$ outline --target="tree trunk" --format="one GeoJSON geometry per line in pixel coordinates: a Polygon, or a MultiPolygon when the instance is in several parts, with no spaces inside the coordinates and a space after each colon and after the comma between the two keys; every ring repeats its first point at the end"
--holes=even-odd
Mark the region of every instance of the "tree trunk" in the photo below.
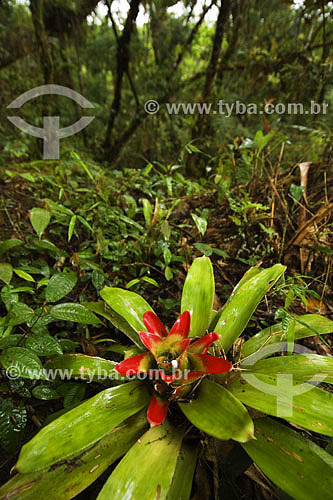
{"type": "Polygon", "coordinates": [[[106,153],[109,154],[112,147],[111,140],[115,122],[115,120],[120,110],[122,93],[122,87],[124,74],[128,72],[130,57],[129,47],[132,33],[134,28],[139,9],[140,0],[132,0],[124,28],[121,35],[118,40],[117,53],[117,70],[115,87],[114,96],[111,108],[107,130],[104,142],[104,148],[106,153]]]}
{"type": "Polygon", "coordinates": [[[44,83],[47,84],[53,83],[54,73],[54,67],[49,44],[48,37],[46,32],[44,23],[43,18],[43,0],[30,0],[30,5],[29,5],[32,17],[39,53],[40,60],[43,72],[44,78],[44,83]]]}
{"type": "MultiPolygon", "coordinates": [[[[222,42],[224,33],[224,27],[229,15],[231,4],[231,0],[221,0],[218,17],[216,24],[211,53],[210,60],[208,64],[202,96],[202,102],[208,102],[211,96],[214,83],[218,68],[218,63],[221,51],[222,42]]],[[[208,115],[199,113],[192,129],[192,140],[203,137],[207,124],[208,115]]],[[[188,175],[194,176],[198,175],[198,161],[191,154],[188,158],[186,169],[188,175]]]]}

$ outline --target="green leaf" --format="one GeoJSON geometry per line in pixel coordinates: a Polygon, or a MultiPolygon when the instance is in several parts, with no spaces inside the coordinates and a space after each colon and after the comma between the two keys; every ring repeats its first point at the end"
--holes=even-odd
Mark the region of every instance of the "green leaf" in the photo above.
{"type": "Polygon", "coordinates": [[[103,286],[105,281],[104,275],[96,270],[93,270],[92,275],[92,282],[95,288],[95,289],[99,291],[103,286]]]}
{"type": "Polygon", "coordinates": [[[0,244],[0,255],[1,255],[6,252],[13,248],[24,245],[22,244],[24,243],[20,240],[16,239],[12,238],[14,239],[9,239],[5,241],[0,244]]]}
{"type": "MultiPolygon", "coordinates": [[[[100,294],[102,298],[107,304],[117,315],[121,316],[135,332],[143,331],[147,330],[143,322],[143,314],[147,311],[152,311],[152,309],[148,303],[139,295],[131,291],[118,288],[104,287],[100,294]]],[[[137,340],[136,342],[138,346],[143,346],[136,332],[137,340]]]]}
{"type": "Polygon", "coordinates": [[[30,282],[34,282],[35,280],[30,274],[20,269],[13,268],[15,269],[13,269],[16,275],[25,280],[30,282]]]}
{"type": "Polygon", "coordinates": [[[151,227],[152,221],[152,213],[153,211],[152,206],[148,199],[144,198],[142,200],[144,219],[145,218],[146,225],[148,228],[151,227]]]}
{"type": "Polygon", "coordinates": [[[28,173],[23,173],[18,175],[23,178],[24,178],[24,179],[34,183],[35,181],[35,179],[32,174],[28,173]]]}
{"type": "Polygon", "coordinates": [[[305,188],[303,187],[305,186],[297,185],[296,185],[292,183],[290,186],[290,193],[293,198],[298,202],[300,201],[304,193],[305,188]]]}
{"type": "Polygon", "coordinates": [[[8,285],[9,285],[10,282],[12,278],[13,273],[13,269],[10,263],[0,263],[0,280],[1,280],[8,285]]]}
{"type": "Polygon", "coordinates": [[[273,416],[278,416],[307,429],[323,434],[333,436],[333,395],[326,391],[307,383],[301,384],[293,384],[293,378],[291,374],[280,374],[276,376],[248,373],[244,373],[242,377],[233,382],[228,388],[237,398],[245,404],[255,409],[273,416]]]}
{"type": "Polygon", "coordinates": [[[156,287],[158,287],[159,286],[157,281],[152,278],[151,278],[147,276],[143,276],[141,279],[141,280],[146,282],[156,287]]]}
{"type": "Polygon", "coordinates": [[[10,309],[9,316],[11,326],[15,326],[19,324],[27,322],[34,317],[34,312],[32,308],[25,304],[20,302],[16,302],[18,303],[13,303],[13,304],[10,309]]]}
{"type": "Polygon", "coordinates": [[[37,355],[42,356],[49,356],[57,354],[62,354],[62,350],[58,340],[49,335],[39,334],[34,334],[26,339],[25,346],[36,353],[37,355]]]}
{"type": "Polygon", "coordinates": [[[165,247],[163,251],[164,263],[165,261],[166,266],[168,266],[171,262],[172,258],[172,254],[169,248],[167,247],[165,247]]]}
{"type": "MultiPolygon", "coordinates": [[[[260,373],[266,375],[277,375],[283,373],[288,374],[292,374],[295,381],[302,382],[309,381],[310,377],[314,381],[323,381],[326,383],[333,383],[333,357],[314,354],[297,354],[293,355],[273,357],[268,359],[261,359],[256,362],[256,355],[253,355],[246,359],[240,366],[241,368],[245,368],[248,373],[260,373]]],[[[261,351],[257,354],[260,355],[261,351]]]]}
{"type": "MultiPolygon", "coordinates": [[[[316,335],[332,333],[333,331],[333,321],[323,316],[316,314],[308,314],[299,317],[295,316],[295,321],[294,336],[295,340],[316,335]]],[[[246,357],[257,351],[263,344],[266,346],[271,344],[283,342],[287,340],[284,336],[282,330],[282,323],[278,323],[261,331],[245,342],[242,346],[242,357],[246,357]]]]}
{"type": "Polygon", "coordinates": [[[43,428],[35,437],[22,447],[16,467],[19,472],[26,473],[44,469],[57,462],[74,456],[86,450],[110,432],[127,418],[140,410],[149,403],[149,393],[142,382],[134,381],[116,387],[107,389],[72,409],[43,428]]]}
{"type": "Polygon", "coordinates": [[[82,401],[85,395],[86,389],[86,384],[79,383],[75,382],[66,382],[57,387],[57,392],[64,398],[63,402],[64,408],[68,408],[70,409],[75,406],[82,401]]]}
{"type": "Polygon", "coordinates": [[[233,439],[240,442],[245,442],[253,438],[253,422],[246,409],[234,395],[230,393],[227,389],[220,385],[205,379],[200,384],[197,398],[189,403],[178,403],[181,409],[190,422],[201,430],[212,436],[222,440],[233,439]]]}
{"type": "Polygon", "coordinates": [[[204,335],[208,327],[210,317],[213,305],[215,287],[213,270],[211,262],[208,257],[203,256],[194,260],[189,270],[184,284],[181,301],[181,312],[188,310],[191,315],[191,323],[189,336],[191,337],[204,335]]]}
{"type": "Polygon", "coordinates": [[[79,378],[83,380],[96,381],[104,382],[109,379],[121,379],[123,378],[114,371],[115,362],[101,358],[82,354],[64,354],[66,355],[59,356],[47,361],[44,367],[48,370],[63,370],[70,374],[71,377],[79,378]]]}
{"type": "Polygon", "coordinates": [[[45,374],[41,363],[37,355],[25,348],[19,347],[10,347],[5,349],[0,356],[0,362],[4,369],[6,370],[9,377],[14,379],[19,377],[31,379],[39,379],[48,380],[45,374]]]}
{"type": "Polygon", "coordinates": [[[41,238],[42,235],[49,223],[51,218],[51,215],[49,211],[41,208],[35,207],[30,212],[30,220],[33,227],[39,238],[41,238]]]}
{"type": "Polygon", "coordinates": [[[8,347],[13,347],[18,345],[24,338],[24,336],[20,334],[11,334],[6,337],[2,337],[0,340],[0,349],[4,349],[8,347]]]}
{"type": "Polygon", "coordinates": [[[203,218],[198,216],[195,214],[191,214],[192,218],[194,221],[198,231],[202,236],[204,235],[207,229],[207,220],[203,218]]]}
{"type": "Polygon", "coordinates": [[[165,240],[169,240],[171,235],[171,229],[169,224],[167,220],[163,220],[161,224],[161,230],[165,240]]]}
{"type": "Polygon", "coordinates": [[[59,248],[51,242],[47,240],[37,240],[33,242],[33,246],[40,250],[44,250],[52,253],[53,254],[63,256],[68,256],[67,252],[59,248]]]}
{"type": "Polygon", "coordinates": [[[266,146],[270,141],[274,135],[274,133],[272,132],[268,132],[270,133],[264,135],[262,131],[263,130],[258,130],[254,138],[254,142],[255,142],[258,148],[258,156],[261,152],[266,146]]]}
{"type": "Polygon", "coordinates": [[[36,399],[45,400],[49,400],[56,399],[60,398],[60,396],[57,392],[57,391],[48,386],[44,385],[39,385],[41,386],[34,387],[32,390],[32,394],[36,399]]]}
{"type": "Polygon", "coordinates": [[[68,295],[77,283],[77,274],[73,272],[64,272],[53,275],[49,281],[45,291],[45,297],[48,302],[55,302],[68,295]]]}
{"type": "Polygon", "coordinates": [[[182,441],[183,433],[178,429],[172,427],[166,420],[162,425],[152,428],[143,435],[134,445],[117,466],[105,484],[97,498],[99,500],[123,500],[127,497],[128,499],[161,500],[166,499],[174,476],[182,441]]]}
{"type": "Polygon", "coordinates": [[[18,303],[19,298],[18,293],[14,292],[12,288],[12,286],[3,286],[1,290],[1,299],[5,305],[8,312],[10,310],[13,305],[18,303]]]}
{"type": "Polygon", "coordinates": [[[220,340],[216,342],[227,352],[235,341],[241,334],[246,327],[251,317],[257,306],[267,292],[276,282],[287,268],[279,263],[270,268],[265,269],[243,282],[240,286],[236,286],[230,298],[223,308],[218,322],[215,328],[215,332],[221,335],[220,340]]]}
{"type": "Polygon", "coordinates": [[[0,442],[1,448],[10,454],[15,453],[25,430],[27,419],[27,413],[22,401],[14,405],[14,402],[10,399],[4,399],[0,397],[0,442]]]}
{"type": "Polygon", "coordinates": [[[260,418],[255,421],[255,440],[242,445],[245,450],[269,479],[282,489],[295,500],[303,500],[326,499],[331,498],[332,492],[333,458],[321,448],[309,439],[304,438],[301,434],[283,425],[268,418],[260,418]]]}
{"type": "Polygon", "coordinates": [[[93,232],[93,229],[87,221],[87,220],[82,217],[78,215],[77,217],[78,219],[84,227],[92,232],[93,232]]]}
{"type": "Polygon", "coordinates": [[[121,426],[114,429],[94,445],[77,458],[59,463],[54,467],[40,473],[39,471],[25,474],[17,474],[0,488],[0,498],[13,498],[13,500],[34,500],[38,499],[59,500],[69,500],[86,488],[93,482],[114,462],[125,453],[137,441],[147,428],[146,412],[140,413],[124,421],[121,426]]]}
{"type": "Polygon", "coordinates": [[[193,478],[197,461],[198,451],[198,446],[183,444],[180,450],[172,483],[167,495],[166,500],[190,500],[193,478]]]}
{"type": "Polygon", "coordinates": [[[68,241],[69,243],[73,235],[77,218],[77,215],[73,215],[70,220],[70,222],[68,228],[68,241]]]}
{"type": "Polygon", "coordinates": [[[169,281],[173,278],[173,273],[172,269],[168,266],[166,266],[165,269],[164,273],[165,277],[166,280],[169,281]]]}
{"type": "Polygon", "coordinates": [[[51,316],[56,319],[61,320],[76,322],[83,324],[91,324],[96,325],[101,323],[99,319],[90,311],[82,304],[72,303],[63,303],[53,306],[49,311],[51,316]]]}
{"type": "Polygon", "coordinates": [[[142,348],[143,346],[138,334],[136,330],[134,330],[124,318],[111,309],[106,303],[100,302],[85,302],[84,305],[90,310],[96,313],[109,320],[111,323],[113,325],[121,331],[125,333],[138,347],[142,348]]]}
{"type": "Polygon", "coordinates": [[[126,284],[126,288],[128,289],[137,284],[140,283],[140,279],[136,278],[131,280],[126,284]]]}

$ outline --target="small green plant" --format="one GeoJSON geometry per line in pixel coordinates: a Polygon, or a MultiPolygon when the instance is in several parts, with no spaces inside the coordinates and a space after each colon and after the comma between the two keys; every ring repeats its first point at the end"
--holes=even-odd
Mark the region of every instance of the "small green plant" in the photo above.
{"type": "MultiPolygon", "coordinates": [[[[279,323],[263,330],[244,342],[241,337],[255,309],[269,289],[275,285],[286,269],[280,263],[268,269],[252,268],[246,273],[220,311],[213,310],[215,288],[212,264],[207,256],[194,260],[186,278],[181,299],[181,315],[169,333],[161,323],[148,303],[139,295],[131,291],[107,286],[100,292],[104,302],[86,303],[86,311],[106,318],[130,339],[134,345],[124,351],[124,360],[119,363],[84,355],[65,355],[52,358],[46,365],[49,370],[70,370],[73,377],[101,377],[101,372],[115,384],[70,410],[44,427],[34,438],[23,446],[15,468],[18,473],[0,489],[3,498],[24,499],[49,498],[54,499],[71,499],[89,485],[113,463],[122,456],[98,496],[98,500],[111,499],[190,499],[193,476],[202,444],[212,439],[227,441],[229,449],[241,445],[247,454],[276,485],[297,500],[320,498],[329,498],[333,461],[331,455],[312,441],[276,419],[281,418],[298,427],[319,433],[323,436],[332,436],[332,395],[322,388],[313,386],[321,382],[332,383],[332,358],[304,352],[296,341],[305,337],[333,332],[333,322],[317,314],[292,317],[293,326],[286,329],[279,323]],[[177,381],[172,369],[180,369],[181,376],[177,381]],[[183,374],[186,368],[192,376],[186,380],[183,374]],[[287,356],[275,356],[282,351],[287,356]],[[128,381],[128,375],[136,379],[128,381]]],[[[72,313],[61,303],[58,318],[69,319],[72,313]]]]}

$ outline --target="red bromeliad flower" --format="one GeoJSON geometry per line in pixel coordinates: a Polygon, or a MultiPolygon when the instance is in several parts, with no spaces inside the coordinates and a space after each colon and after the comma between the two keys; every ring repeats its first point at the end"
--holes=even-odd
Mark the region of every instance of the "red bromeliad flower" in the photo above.
{"type": "Polygon", "coordinates": [[[115,366],[115,370],[122,375],[132,376],[139,373],[153,374],[155,382],[153,395],[148,409],[147,418],[151,426],[160,425],[165,419],[168,409],[170,400],[175,400],[189,392],[194,381],[206,374],[216,374],[228,372],[232,369],[232,364],[222,358],[206,354],[208,349],[220,336],[216,333],[210,333],[193,342],[188,337],[190,326],[190,311],[184,311],[176,321],[169,333],[155,314],[148,310],[142,317],[147,330],[139,332],[140,339],[149,352],[133,356],[121,362],[115,366]],[[160,378],[162,381],[157,382],[160,378]]]}

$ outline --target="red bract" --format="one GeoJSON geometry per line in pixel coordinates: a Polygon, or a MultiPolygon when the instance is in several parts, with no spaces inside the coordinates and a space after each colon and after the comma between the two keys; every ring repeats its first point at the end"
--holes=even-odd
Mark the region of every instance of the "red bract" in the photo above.
{"type": "Polygon", "coordinates": [[[142,317],[147,330],[139,332],[140,339],[149,352],[131,357],[121,362],[115,366],[115,370],[122,375],[132,376],[139,373],[146,373],[154,381],[163,380],[155,385],[153,395],[148,410],[147,417],[150,424],[154,426],[162,423],[166,416],[170,400],[177,399],[189,392],[194,381],[204,375],[229,372],[232,368],[231,363],[219,357],[207,354],[208,349],[220,336],[215,333],[210,333],[192,343],[188,336],[190,328],[190,311],[184,311],[176,321],[169,333],[156,315],[149,310],[142,317]]]}

